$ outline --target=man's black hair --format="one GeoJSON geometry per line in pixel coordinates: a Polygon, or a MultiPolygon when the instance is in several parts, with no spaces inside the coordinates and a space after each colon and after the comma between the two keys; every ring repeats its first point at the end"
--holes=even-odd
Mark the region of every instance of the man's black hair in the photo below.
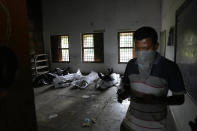
{"type": "Polygon", "coordinates": [[[134,34],[134,40],[141,40],[145,38],[149,38],[147,37],[151,38],[151,39],[153,43],[153,44],[157,44],[158,37],[157,33],[154,28],[145,26],[143,27],[142,27],[136,30],[134,34]]]}

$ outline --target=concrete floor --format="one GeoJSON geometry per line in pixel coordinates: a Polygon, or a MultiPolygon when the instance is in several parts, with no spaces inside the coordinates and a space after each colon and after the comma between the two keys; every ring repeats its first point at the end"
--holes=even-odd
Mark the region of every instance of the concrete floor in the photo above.
{"type": "MultiPolygon", "coordinates": [[[[94,83],[87,88],[82,90],[78,89],[63,88],[55,89],[52,87],[42,87],[34,89],[35,94],[36,112],[39,131],[119,131],[121,122],[125,115],[130,102],[127,100],[120,104],[117,102],[116,95],[117,87],[113,87],[104,92],[97,91],[94,87],[94,83]],[[82,127],[85,118],[92,118],[96,120],[95,124],[91,123],[90,127],[82,127]],[[88,98],[83,98],[84,94],[90,97],[88,98]]],[[[167,131],[176,131],[171,115],[168,115],[168,127],[167,131]]]]}

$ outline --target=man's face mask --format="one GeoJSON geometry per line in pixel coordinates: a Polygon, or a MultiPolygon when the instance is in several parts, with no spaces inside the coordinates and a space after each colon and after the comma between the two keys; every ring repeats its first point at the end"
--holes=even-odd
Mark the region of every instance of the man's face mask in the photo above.
{"type": "Polygon", "coordinates": [[[142,51],[138,51],[136,52],[137,62],[139,65],[149,66],[153,64],[155,57],[156,52],[154,50],[150,50],[146,51],[148,50],[144,50],[142,51]]]}
{"type": "Polygon", "coordinates": [[[137,61],[139,69],[140,74],[146,77],[148,77],[150,74],[153,62],[154,62],[156,53],[154,50],[146,51],[148,50],[145,50],[141,51],[137,51],[136,55],[137,57],[137,61]]]}

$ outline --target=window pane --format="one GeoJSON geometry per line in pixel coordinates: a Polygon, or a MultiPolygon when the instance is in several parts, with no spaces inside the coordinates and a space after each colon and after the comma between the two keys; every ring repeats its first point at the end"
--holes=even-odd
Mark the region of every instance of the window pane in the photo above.
{"type": "Polygon", "coordinates": [[[131,59],[133,58],[133,49],[131,48],[125,48],[127,49],[123,48],[125,49],[120,49],[120,62],[127,62],[131,59]]]}
{"type": "Polygon", "coordinates": [[[94,47],[93,36],[93,34],[86,34],[88,35],[83,35],[83,47],[94,47]]]}
{"type": "Polygon", "coordinates": [[[67,49],[62,49],[62,61],[69,61],[69,50],[67,49]]]}
{"type": "Polygon", "coordinates": [[[61,36],[61,48],[68,48],[69,47],[68,42],[68,36],[61,36]]]}
{"type": "Polygon", "coordinates": [[[94,61],[94,49],[84,49],[84,58],[83,58],[85,62],[89,62],[94,61]]]}
{"type": "Polygon", "coordinates": [[[127,33],[120,33],[120,37],[119,35],[120,41],[120,47],[133,47],[133,33],[131,32],[127,33]]]}

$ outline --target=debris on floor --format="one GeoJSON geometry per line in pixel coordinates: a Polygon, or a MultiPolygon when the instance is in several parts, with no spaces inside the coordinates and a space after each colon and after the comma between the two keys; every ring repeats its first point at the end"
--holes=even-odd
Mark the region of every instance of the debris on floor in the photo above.
{"type": "Polygon", "coordinates": [[[92,71],[92,72],[85,76],[82,75],[80,79],[72,82],[73,87],[77,88],[82,89],[86,88],[87,86],[97,79],[98,79],[98,74],[96,72],[92,71]]]}
{"type": "Polygon", "coordinates": [[[113,73],[113,69],[112,68],[108,68],[108,72],[106,74],[98,73],[99,79],[96,84],[96,89],[103,90],[105,90],[113,86],[119,85],[120,81],[120,74],[113,73]]]}
{"type": "Polygon", "coordinates": [[[84,89],[85,88],[89,85],[88,84],[85,80],[75,80],[77,81],[73,81],[71,84],[71,85],[73,89],[76,88],[84,89]]]}
{"type": "Polygon", "coordinates": [[[84,127],[90,127],[92,125],[90,124],[95,124],[96,122],[95,118],[91,117],[92,118],[86,118],[84,119],[84,123],[81,125],[84,127]]]}
{"type": "Polygon", "coordinates": [[[82,98],[86,99],[90,97],[91,96],[85,95],[83,95],[82,98]]]}
{"type": "Polygon", "coordinates": [[[56,75],[56,78],[53,79],[53,83],[55,87],[55,88],[66,87],[68,87],[66,85],[70,85],[68,84],[64,85],[66,84],[64,83],[70,83],[75,80],[79,80],[82,76],[82,75],[79,69],[78,70],[76,73],[69,74],[62,76],[60,76],[56,75]]]}
{"type": "Polygon", "coordinates": [[[53,83],[56,89],[57,88],[64,87],[68,87],[70,86],[74,88],[78,88],[83,89],[85,88],[95,80],[99,78],[98,77],[97,73],[93,71],[89,74],[85,76],[83,75],[82,74],[80,70],[78,68],[78,71],[76,73],[64,75],[65,76],[57,76],[56,74],[56,78],[53,79],[53,83]]]}
{"type": "Polygon", "coordinates": [[[113,86],[115,86],[119,85],[120,81],[120,74],[113,73],[113,69],[112,68],[108,68],[107,73],[103,74],[104,73],[99,73],[92,71],[87,75],[83,75],[80,70],[79,68],[76,73],[69,73],[69,68],[64,69],[56,68],[53,72],[45,74],[40,76],[35,79],[35,85],[43,85],[50,84],[54,85],[55,88],[65,88],[70,87],[73,89],[84,89],[94,82],[96,82],[95,88],[99,90],[105,90],[113,86]]]}
{"type": "Polygon", "coordinates": [[[51,114],[53,115],[49,115],[48,119],[52,119],[58,117],[58,114],[51,114]]]}
{"type": "Polygon", "coordinates": [[[56,68],[53,72],[52,70],[52,72],[39,75],[37,75],[33,76],[33,80],[31,81],[33,81],[33,85],[34,87],[38,87],[51,84],[53,83],[53,79],[59,76],[63,76],[68,74],[70,72],[70,68],[68,67],[65,69],[56,68]]]}
{"type": "Polygon", "coordinates": [[[83,125],[81,126],[86,127],[90,127],[90,119],[89,118],[85,118],[84,121],[83,125]]]}
{"type": "Polygon", "coordinates": [[[61,76],[64,75],[62,76],[69,74],[70,70],[70,67],[68,67],[63,69],[57,68],[55,68],[54,72],[53,70],[53,74],[58,74],[56,75],[61,76]]]}
{"type": "Polygon", "coordinates": [[[96,119],[92,117],[92,118],[89,119],[93,122],[92,123],[96,124],[94,123],[96,123],[96,119]]]}

